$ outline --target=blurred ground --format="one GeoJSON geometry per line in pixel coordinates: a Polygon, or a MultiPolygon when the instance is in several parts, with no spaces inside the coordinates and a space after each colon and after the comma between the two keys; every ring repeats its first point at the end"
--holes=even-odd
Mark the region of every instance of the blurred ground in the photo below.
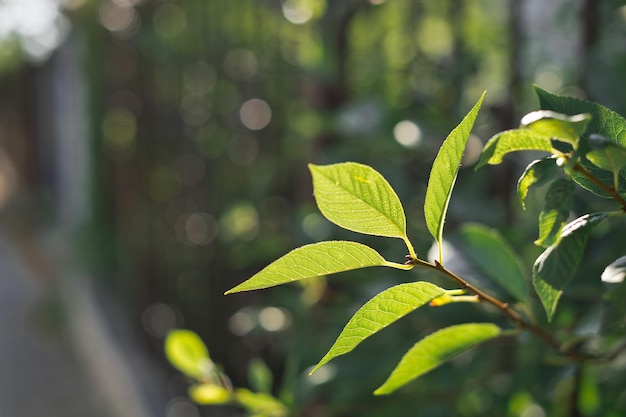
{"type": "Polygon", "coordinates": [[[160,380],[141,353],[121,319],[99,294],[88,284],[89,280],[71,277],[71,273],[59,280],[54,276],[56,271],[47,269],[36,246],[16,241],[4,229],[0,228],[0,334],[0,416],[25,417],[73,417],[83,416],[104,417],[125,416],[144,417],[165,415],[165,392],[157,392],[160,380]]]}

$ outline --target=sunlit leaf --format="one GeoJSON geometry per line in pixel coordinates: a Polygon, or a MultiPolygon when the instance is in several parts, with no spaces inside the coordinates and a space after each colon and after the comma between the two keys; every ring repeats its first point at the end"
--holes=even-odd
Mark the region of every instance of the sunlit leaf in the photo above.
{"type": "Polygon", "coordinates": [[[198,404],[207,405],[214,405],[223,404],[231,401],[231,393],[226,388],[213,384],[197,384],[191,386],[189,389],[189,397],[198,404]]]}
{"type": "Polygon", "coordinates": [[[488,323],[467,323],[448,327],[440,330],[426,337],[417,343],[406,353],[385,383],[373,393],[377,395],[388,394],[394,391],[420,376],[430,371],[475,346],[488,340],[496,337],[501,333],[501,329],[496,325],[488,323]]]}
{"type": "Polygon", "coordinates": [[[176,329],[169,332],[166,337],[165,344],[165,352],[166,356],[172,365],[178,369],[179,371],[192,378],[199,379],[203,376],[206,365],[210,362],[208,350],[202,340],[196,333],[188,330],[176,329]]]}
{"type": "Polygon", "coordinates": [[[525,202],[530,186],[539,186],[546,183],[548,181],[555,175],[559,168],[556,162],[556,158],[550,157],[533,161],[527,167],[524,172],[520,177],[517,184],[518,195],[520,199],[521,204],[524,209],[526,208],[525,202]]]}
{"type": "Polygon", "coordinates": [[[326,218],[338,225],[346,229],[366,234],[391,237],[406,238],[406,220],[403,208],[397,195],[383,176],[369,166],[351,162],[322,166],[310,164],[309,166],[313,179],[314,194],[319,209],[326,218]]]}
{"type": "Polygon", "coordinates": [[[534,243],[539,246],[546,247],[550,246],[556,242],[560,234],[563,227],[568,220],[575,190],[575,186],[571,180],[566,178],[560,178],[553,182],[550,186],[545,196],[545,205],[539,217],[539,237],[534,243]]]}
{"type": "Polygon", "coordinates": [[[599,168],[611,171],[618,174],[626,164],[626,147],[609,142],[604,136],[596,135],[591,135],[589,141],[591,150],[585,155],[587,159],[599,168]]]}
{"type": "Polygon", "coordinates": [[[536,260],[533,269],[533,284],[546,312],[548,320],[551,321],[564,288],[571,280],[583,255],[587,239],[593,227],[606,218],[607,213],[595,213],[581,216],[564,227],[558,241],[543,252],[536,260]]]}
{"type": "Polygon", "coordinates": [[[386,261],[378,252],[367,246],[356,242],[342,241],[328,241],[306,245],[293,250],[269,265],[249,279],[226,292],[226,294],[265,288],[316,276],[326,275],[361,268],[385,265],[386,261]]]}
{"type": "Polygon", "coordinates": [[[501,163],[504,156],[511,152],[532,150],[537,151],[545,151],[551,153],[553,149],[551,136],[541,135],[528,130],[520,129],[503,131],[497,134],[490,139],[483,148],[480,159],[476,166],[477,169],[487,164],[493,165],[497,165],[501,163]]]}
{"type": "Polygon", "coordinates": [[[444,141],[433,163],[430,174],[425,198],[424,213],[427,226],[431,234],[439,245],[441,259],[441,245],[445,220],[451,195],[458,172],[465,147],[485,95],[484,92],[479,100],[460,123],[444,141]]]}
{"type": "MultiPolygon", "coordinates": [[[[570,167],[566,166],[565,169],[566,174],[572,178],[577,184],[600,197],[607,198],[613,198],[613,196],[594,182],[581,172],[575,170],[570,167]]],[[[607,188],[613,188],[615,177],[612,172],[598,168],[588,162],[583,164],[586,170],[599,181],[605,184],[607,188]]],[[[626,197],[626,179],[623,175],[619,175],[619,188],[618,192],[622,197],[626,197]]]]}
{"type": "Polygon", "coordinates": [[[328,352],[320,361],[311,372],[312,373],[331,360],[336,357],[350,352],[365,339],[381,330],[397,320],[434,299],[444,294],[445,290],[427,282],[412,282],[398,285],[381,292],[366,303],[352,317],[328,352]]]}
{"type": "Polygon", "coordinates": [[[541,135],[559,139],[574,144],[578,141],[579,137],[584,134],[591,119],[591,115],[587,113],[578,114],[571,116],[548,110],[538,110],[530,113],[524,116],[521,121],[521,127],[541,135]]]}
{"type": "Polygon", "coordinates": [[[235,390],[234,395],[234,399],[244,408],[250,413],[257,415],[276,417],[282,417],[287,415],[288,408],[280,401],[268,394],[264,393],[256,393],[243,388],[235,390]]]}
{"type": "Polygon", "coordinates": [[[528,282],[523,270],[519,259],[510,245],[497,231],[478,224],[467,224],[460,230],[460,235],[465,245],[466,252],[473,264],[487,276],[519,301],[526,301],[528,293],[528,282]]]}
{"type": "Polygon", "coordinates": [[[619,258],[606,267],[601,276],[601,281],[608,283],[619,283],[623,282],[626,277],[626,256],[624,256],[619,258]]]}

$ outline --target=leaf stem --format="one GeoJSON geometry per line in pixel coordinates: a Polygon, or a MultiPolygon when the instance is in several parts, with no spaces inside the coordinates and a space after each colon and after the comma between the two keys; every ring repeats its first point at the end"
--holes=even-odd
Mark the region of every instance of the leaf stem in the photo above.
{"type": "Polygon", "coordinates": [[[622,211],[626,211],[626,200],[619,195],[616,189],[610,187],[600,180],[582,165],[576,162],[572,168],[573,170],[583,174],[586,177],[592,182],[606,192],[615,200],[621,205],[622,211]]]}
{"type": "Polygon", "coordinates": [[[476,287],[451,271],[445,268],[442,264],[437,261],[433,264],[417,259],[413,259],[412,264],[432,269],[450,278],[459,284],[462,288],[470,291],[476,295],[479,299],[495,306],[501,310],[518,328],[527,330],[531,332],[541,339],[557,352],[565,353],[556,339],[539,327],[532,323],[525,321],[519,313],[510,307],[508,303],[502,301],[486,293],[482,290],[476,287]]]}

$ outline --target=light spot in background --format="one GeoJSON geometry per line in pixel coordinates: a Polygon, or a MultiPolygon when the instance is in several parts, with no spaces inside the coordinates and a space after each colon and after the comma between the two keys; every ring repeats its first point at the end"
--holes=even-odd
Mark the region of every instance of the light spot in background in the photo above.
{"type": "Polygon", "coordinates": [[[129,39],[137,33],[140,27],[140,19],[138,14],[132,6],[116,2],[106,1],[101,4],[99,11],[99,20],[103,26],[117,37],[123,39],[129,39]]]}
{"type": "Polygon", "coordinates": [[[204,62],[198,62],[191,65],[186,68],[183,73],[183,85],[185,89],[191,93],[198,94],[207,94],[212,91],[216,84],[217,80],[217,75],[215,69],[210,65],[204,62]]]}
{"type": "Polygon", "coordinates": [[[416,54],[416,48],[407,32],[402,30],[393,30],[386,35],[383,43],[386,57],[387,57],[391,66],[398,68],[402,68],[414,58],[416,54]]]}
{"type": "Polygon", "coordinates": [[[183,32],[187,25],[185,10],[175,3],[169,2],[159,6],[155,11],[153,17],[153,22],[156,33],[165,38],[171,38],[176,36],[183,32]]]}
{"type": "Polygon", "coordinates": [[[231,78],[237,81],[245,81],[250,79],[256,75],[258,71],[258,61],[254,53],[246,49],[239,48],[229,51],[224,60],[224,69],[231,78]]]}
{"type": "Polygon", "coordinates": [[[437,17],[430,16],[423,19],[417,27],[417,43],[419,47],[424,53],[432,58],[437,59],[444,58],[452,53],[454,42],[454,37],[449,23],[445,20],[437,17]]]}
{"type": "Polygon", "coordinates": [[[251,164],[255,161],[259,153],[259,144],[255,138],[244,136],[236,136],[229,141],[227,150],[230,160],[237,165],[244,166],[251,164]]]}
{"type": "Polygon", "coordinates": [[[211,116],[211,103],[207,95],[191,93],[193,94],[188,94],[181,98],[180,109],[181,116],[186,123],[191,126],[200,126],[209,120],[211,116]]]}
{"type": "Polygon", "coordinates": [[[231,316],[228,322],[228,326],[230,331],[235,335],[240,336],[244,336],[253,330],[255,326],[255,321],[250,312],[244,309],[237,312],[231,316]]]}
{"type": "Polygon", "coordinates": [[[156,303],[150,305],[144,309],[142,316],[142,321],[144,329],[151,335],[158,337],[164,337],[168,331],[176,327],[178,322],[176,313],[172,307],[163,303],[156,303]]]}
{"type": "Polygon", "coordinates": [[[175,232],[178,239],[181,243],[194,246],[201,246],[209,244],[214,240],[218,233],[218,226],[216,221],[210,214],[201,212],[199,213],[189,213],[181,215],[175,223],[175,232]]]}
{"type": "Polygon", "coordinates": [[[533,404],[535,403],[529,405],[525,408],[523,410],[520,414],[520,417],[544,417],[546,416],[545,412],[542,407],[537,404],[533,404]]]}
{"type": "Polygon", "coordinates": [[[249,129],[254,131],[263,129],[270,123],[272,115],[271,109],[268,103],[261,99],[257,98],[253,98],[244,102],[240,109],[240,117],[243,125],[249,129]]]}
{"type": "Polygon", "coordinates": [[[481,139],[477,136],[471,133],[466,144],[465,152],[462,158],[462,165],[467,166],[473,165],[480,157],[483,145],[481,139]]]}
{"type": "Polygon", "coordinates": [[[107,111],[102,122],[102,130],[104,141],[104,148],[108,155],[114,159],[121,160],[129,156],[134,152],[136,139],[137,123],[134,115],[129,110],[122,108],[114,108],[107,111]]]}
{"type": "Polygon", "coordinates": [[[285,19],[292,23],[297,25],[304,24],[311,20],[312,18],[320,16],[323,12],[325,8],[325,0],[284,0],[282,7],[282,11],[285,19]]]}
{"type": "Polygon", "coordinates": [[[553,66],[545,66],[537,69],[537,70],[534,76],[534,83],[549,91],[559,91],[563,86],[563,80],[561,72],[559,69],[553,66]]]}
{"type": "Polygon", "coordinates": [[[170,400],[166,407],[166,417],[200,417],[200,412],[197,406],[192,402],[188,399],[183,397],[178,397],[170,400]]]}
{"type": "Polygon", "coordinates": [[[70,28],[70,23],[61,12],[59,2],[52,0],[2,0],[0,4],[0,41],[8,40],[16,36],[21,47],[28,57],[36,61],[43,61],[65,40],[70,28]]]}
{"type": "Polygon", "coordinates": [[[259,313],[259,317],[258,317],[260,326],[264,329],[272,332],[286,330],[290,326],[291,322],[291,316],[286,310],[275,307],[264,307],[259,313]]]}
{"type": "Polygon", "coordinates": [[[304,233],[313,240],[324,240],[328,238],[330,234],[331,230],[331,226],[328,220],[327,220],[321,215],[317,213],[311,213],[306,215],[302,221],[302,228],[304,233]]]}
{"type": "Polygon", "coordinates": [[[240,203],[235,205],[229,210],[225,214],[220,220],[219,226],[223,236],[227,239],[237,239],[245,241],[249,241],[255,238],[258,233],[258,213],[255,207],[247,203],[240,203]]]}
{"type": "Polygon", "coordinates": [[[313,366],[305,370],[307,377],[307,381],[313,385],[320,385],[330,381],[335,377],[337,373],[337,369],[335,365],[331,363],[327,363],[320,368],[312,375],[307,375],[313,370],[313,366]]]}
{"type": "Polygon", "coordinates": [[[422,138],[422,134],[421,130],[418,125],[413,122],[408,120],[404,120],[397,123],[393,130],[394,137],[397,142],[402,145],[408,148],[414,148],[418,147],[421,142],[422,138]]]}

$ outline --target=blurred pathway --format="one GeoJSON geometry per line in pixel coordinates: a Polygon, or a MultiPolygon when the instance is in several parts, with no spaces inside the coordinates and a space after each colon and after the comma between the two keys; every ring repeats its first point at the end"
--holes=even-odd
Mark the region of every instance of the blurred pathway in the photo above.
{"type": "Polygon", "coordinates": [[[0,417],[160,417],[166,414],[163,402],[167,400],[155,387],[157,379],[152,374],[154,370],[142,355],[125,324],[117,322],[107,312],[107,307],[86,280],[63,278],[63,287],[44,271],[32,268],[38,260],[25,259],[22,251],[18,250],[0,229],[0,417]]]}

